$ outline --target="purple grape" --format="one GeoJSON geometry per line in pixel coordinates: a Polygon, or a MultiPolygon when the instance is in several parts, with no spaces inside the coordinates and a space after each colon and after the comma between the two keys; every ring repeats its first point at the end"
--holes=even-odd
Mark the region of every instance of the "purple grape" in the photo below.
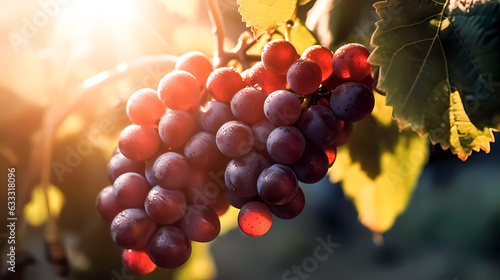
{"type": "Polygon", "coordinates": [[[165,268],[177,268],[186,262],[189,258],[191,254],[191,242],[181,230],[172,226],[165,226],[158,229],[151,238],[149,245],[148,252],[151,259],[157,266],[165,268]]]}
{"type": "Polygon", "coordinates": [[[154,232],[156,228],[156,224],[147,214],[143,209],[125,209],[119,213],[112,221],[110,230],[113,241],[118,245],[126,249],[139,249],[146,246],[150,237],[154,232]]]}
{"type": "Polygon", "coordinates": [[[186,235],[190,239],[197,242],[209,242],[215,239],[219,235],[220,231],[220,221],[218,216],[216,212],[212,209],[206,206],[198,205],[189,206],[184,217],[180,221],[180,228],[186,235]]]}
{"type": "Polygon", "coordinates": [[[107,165],[107,172],[112,183],[115,181],[117,177],[124,173],[129,172],[134,172],[139,174],[144,175],[144,171],[145,165],[144,161],[138,161],[127,158],[122,153],[118,152],[111,158],[107,165]]]}
{"type": "Polygon", "coordinates": [[[339,123],[333,112],[327,107],[320,105],[314,105],[307,108],[302,114],[297,124],[297,126],[306,138],[319,147],[325,147],[334,144],[340,133],[339,123]]]}
{"type": "Polygon", "coordinates": [[[290,167],[280,164],[275,164],[263,170],[258,178],[257,187],[258,193],[263,201],[271,205],[282,205],[288,203],[295,195],[298,189],[298,181],[296,175],[290,167]]]}
{"type": "Polygon", "coordinates": [[[270,94],[266,99],[264,105],[264,112],[268,120],[272,122],[275,126],[291,125],[296,122],[299,118],[301,114],[301,103],[297,97],[292,92],[285,90],[279,90],[270,94]]]}
{"type": "Polygon", "coordinates": [[[287,82],[291,89],[296,93],[302,95],[309,95],[313,93],[317,90],[320,85],[322,81],[322,74],[321,69],[316,62],[308,59],[299,59],[291,65],[286,74],[287,82]]]}
{"type": "Polygon", "coordinates": [[[299,181],[310,184],[318,182],[323,179],[326,175],[328,171],[329,167],[329,160],[325,152],[319,147],[311,143],[307,143],[305,150],[302,157],[296,162],[291,165],[291,167],[295,173],[299,181]]]}
{"type": "Polygon", "coordinates": [[[283,205],[270,205],[270,209],[275,216],[281,219],[292,219],[296,217],[301,213],[304,208],[305,204],[305,197],[303,192],[301,188],[299,187],[297,192],[295,196],[287,203],[283,205]]]}
{"type": "Polygon", "coordinates": [[[225,123],[236,119],[232,113],[230,106],[226,103],[218,101],[209,101],[204,105],[202,106],[200,111],[198,115],[198,121],[205,131],[216,134],[219,128],[225,123]]]}
{"type": "Polygon", "coordinates": [[[252,131],[249,126],[244,123],[240,121],[230,121],[221,126],[218,131],[216,136],[216,140],[217,146],[222,153],[227,156],[235,158],[242,156],[249,152],[252,148],[254,144],[254,137],[252,131]]]}
{"type": "Polygon", "coordinates": [[[271,123],[268,119],[264,119],[264,120],[258,122],[254,124],[253,124],[251,128],[254,136],[254,148],[258,151],[262,151],[266,149],[266,145],[267,139],[269,135],[276,127],[275,125],[271,123]]]}
{"type": "Polygon", "coordinates": [[[125,206],[120,205],[113,194],[113,186],[106,186],[98,195],[96,201],[96,207],[100,214],[103,219],[110,223],[111,223],[114,218],[117,214],[125,209],[125,206]]]}
{"type": "Polygon", "coordinates": [[[158,223],[163,224],[171,224],[177,221],[182,218],[185,213],[187,208],[185,195],[181,191],[175,190],[168,190],[163,188],[158,185],[150,190],[144,202],[145,210],[150,217],[158,223]]]}
{"type": "Polygon", "coordinates": [[[340,120],[351,122],[357,122],[367,117],[372,111],[374,107],[374,95],[370,88],[363,84],[358,82],[348,82],[337,87],[332,93],[330,100],[330,105],[333,112],[340,120]]]}
{"type": "Polygon", "coordinates": [[[290,164],[300,159],[304,151],[305,147],[305,141],[304,137],[300,131],[296,128],[291,126],[281,126],[283,127],[278,127],[271,132],[267,140],[267,151],[274,161],[284,164],[290,164]]]}
{"type": "Polygon", "coordinates": [[[227,166],[225,173],[225,182],[229,190],[235,194],[242,197],[252,197],[257,195],[257,182],[259,175],[269,164],[267,160],[261,155],[255,152],[251,152],[243,156],[232,160],[227,166]]]}
{"type": "Polygon", "coordinates": [[[137,173],[132,172],[128,172],[121,175],[114,181],[113,186],[113,193],[118,203],[126,208],[142,208],[145,199],[151,187],[145,178],[141,175],[137,173]]]}
{"type": "Polygon", "coordinates": [[[245,87],[237,92],[232,98],[230,104],[233,115],[239,120],[248,124],[251,124],[265,118],[264,112],[263,110],[264,102],[266,99],[266,95],[260,90],[253,87],[245,87]]]}
{"type": "Polygon", "coordinates": [[[167,189],[178,189],[182,188],[185,184],[189,175],[190,168],[186,157],[178,153],[174,152],[168,152],[159,156],[155,161],[152,168],[152,172],[155,180],[160,187],[167,189]]]}

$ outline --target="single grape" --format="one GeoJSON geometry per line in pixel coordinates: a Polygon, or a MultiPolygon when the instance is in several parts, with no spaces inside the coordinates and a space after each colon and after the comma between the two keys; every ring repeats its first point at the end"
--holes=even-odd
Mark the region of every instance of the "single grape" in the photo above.
{"type": "Polygon", "coordinates": [[[189,258],[191,254],[191,242],[181,230],[172,226],[165,226],[158,229],[151,238],[149,245],[148,252],[151,259],[157,266],[164,268],[177,268],[186,262],[189,258]]]}
{"type": "Polygon", "coordinates": [[[330,105],[333,112],[338,118],[344,121],[355,122],[359,121],[367,117],[372,111],[374,107],[374,101],[375,103],[373,92],[366,86],[357,82],[349,82],[341,85],[333,91],[330,100],[330,105]]]}
{"type": "Polygon", "coordinates": [[[191,51],[182,55],[177,61],[175,65],[175,69],[182,70],[186,71],[190,73],[198,80],[200,87],[204,87],[206,83],[208,77],[212,71],[212,64],[209,58],[204,54],[198,51],[191,51]]]}
{"type": "Polygon", "coordinates": [[[216,136],[216,140],[217,146],[222,153],[227,156],[235,158],[239,157],[244,155],[250,151],[254,143],[254,137],[252,131],[250,127],[244,123],[240,121],[230,121],[221,126],[218,131],[216,136]]]}
{"type": "Polygon", "coordinates": [[[144,161],[138,161],[129,159],[119,152],[113,156],[110,160],[107,165],[107,171],[110,181],[113,182],[115,181],[117,177],[124,173],[129,172],[134,172],[139,174],[144,175],[145,165],[144,161]]]}
{"type": "Polygon", "coordinates": [[[120,134],[119,139],[119,148],[122,154],[126,157],[132,160],[141,161],[145,160],[154,155],[158,149],[160,145],[160,138],[156,130],[152,128],[133,124],[128,126],[124,128],[120,134]]]}
{"type": "Polygon", "coordinates": [[[298,59],[298,55],[296,50],[294,46],[289,42],[281,39],[268,42],[264,47],[261,54],[262,61],[265,68],[272,73],[278,75],[285,75],[287,72],[289,67],[298,59]]]}
{"type": "Polygon", "coordinates": [[[303,192],[301,188],[299,187],[297,192],[295,196],[286,204],[282,205],[269,205],[270,209],[275,216],[281,219],[292,219],[296,217],[301,213],[304,208],[305,204],[305,197],[303,192]]]}
{"type": "Polygon", "coordinates": [[[167,145],[172,148],[177,148],[182,147],[195,131],[196,129],[196,121],[192,115],[185,111],[179,110],[171,110],[164,115],[161,119],[158,128],[159,135],[162,141],[167,145]]]}
{"type": "Polygon", "coordinates": [[[145,178],[141,175],[137,173],[132,172],[128,172],[121,175],[114,181],[113,186],[113,193],[118,203],[126,208],[142,208],[146,197],[151,187],[145,178]]]}
{"type": "Polygon", "coordinates": [[[147,244],[150,237],[154,232],[156,228],[156,224],[147,214],[143,209],[126,209],[117,214],[117,216],[112,221],[110,230],[113,241],[119,246],[127,249],[137,249],[144,248],[147,244]]]}
{"type": "Polygon", "coordinates": [[[122,261],[123,265],[127,270],[136,275],[143,275],[148,274],[155,270],[156,266],[149,257],[148,253],[140,250],[124,249],[122,255],[122,261]]]}
{"type": "Polygon", "coordinates": [[[157,90],[146,88],[137,91],[130,96],[127,102],[126,107],[126,111],[127,115],[132,122],[139,125],[149,126],[154,127],[160,118],[165,114],[166,108],[158,98],[157,90]]]}
{"type": "Polygon", "coordinates": [[[234,68],[230,67],[222,67],[214,70],[210,75],[207,80],[206,86],[214,98],[218,101],[227,102],[231,101],[232,97],[241,89],[245,87],[245,84],[241,76],[234,68]]]}
{"type": "Polygon", "coordinates": [[[333,165],[336,159],[337,153],[337,148],[335,145],[331,145],[333,146],[330,146],[323,148],[323,150],[326,155],[328,159],[328,167],[334,166],[333,165]]]}
{"type": "Polygon", "coordinates": [[[272,73],[265,68],[263,63],[260,61],[253,66],[249,69],[246,70],[241,74],[248,86],[255,86],[261,88],[264,94],[268,95],[273,92],[277,90],[282,90],[286,89],[286,75],[277,75],[272,73]]]}
{"type": "Polygon", "coordinates": [[[197,242],[209,242],[215,239],[219,235],[221,226],[219,218],[217,214],[213,209],[206,206],[198,205],[189,206],[184,217],[180,220],[179,227],[186,235],[190,239],[197,242]]]}
{"type": "Polygon", "coordinates": [[[327,107],[320,105],[312,105],[305,110],[300,117],[297,126],[299,129],[307,139],[319,147],[323,147],[331,145],[337,140],[340,133],[339,123],[333,112],[327,107]]]}
{"type": "Polygon", "coordinates": [[[320,85],[322,81],[322,74],[321,69],[318,64],[311,60],[307,59],[299,59],[290,66],[286,75],[287,82],[291,89],[296,93],[302,95],[309,95],[313,93],[317,90],[320,85]]]}
{"type": "Polygon", "coordinates": [[[223,156],[217,147],[215,135],[207,132],[198,132],[191,137],[187,142],[184,148],[184,154],[190,161],[192,163],[204,166],[208,166],[217,164],[223,156]]]}
{"type": "Polygon", "coordinates": [[[327,48],[323,46],[319,45],[309,46],[302,54],[301,57],[303,59],[309,59],[317,63],[321,70],[322,74],[322,81],[326,80],[333,72],[332,62],[333,58],[333,53],[327,48]]]}
{"type": "Polygon", "coordinates": [[[339,123],[340,130],[340,134],[336,142],[335,141],[335,146],[338,147],[343,145],[346,144],[349,138],[353,131],[353,123],[351,122],[344,121],[340,120],[339,123]]]}
{"type": "Polygon", "coordinates": [[[253,201],[244,205],[241,209],[238,216],[238,224],[240,229],[246,234],[254,237],[261,236],[267,232],[270,228],[272,224],[272,214],[268,206],[262,202],[257,201],[253,201]]]}
{"type": "Polygon", "coordinates": [[[251,124],[265,118],[263,107],[266,99],[266,95],[261,91],[255,88],[251,87],[245,87],[237,92],[233,97],[230,102],[231,110],[234,116],[239,120],[248,124],[251,124]]]}
{"type": "Polygon", "coordinates": [[[262,170],[269,166],[268,161],[261,155],[255,152],[251,152],[239,158],[233,159],[227,166],[225,173],[225,182],[229,190],[239,196],[244,197],[252,197],[257,195],[257,181],[262,170]]]}
{"type": "Polygon", "coordinates": [[[181,219],[186,212],[187,205],[185,196],[181,191],[175,190],[168,190],[160,187],[160,186],[156,186],[150,190],[147,196],[143,202],[145,210],[150,217],[158,223],[163,224],[171,224],[181,219]]]}
{"type": "Polygon", "coordinates": [[[113,194],[113,186],[108,186],[101,190],[101,191],[98,195],[96,201],[96,207],[102,218],[107,222],[111,223],[115,216],[126,208],[124,206],[120,205],[113,194]]]}
{"type": "Polygon", "coordinates": [[[179,189],[183,187],[187,181],[189,174],[190,167],[188,161],[186,157],[178,153],[174,152],[168,152],[159,156],[155,161],[152,168],[152,174],[155,180],[160,187],[167,189],[179,189]]]}
{"type": "Polygon", "coordinates": [[[305,141],[304,137],[300,131],[296,128],[291,126],[281,126],[273,130],[270,134],[267,141],[267,151],[274,161],[284,164],[290,164],[300,159],[304,151],[305,147],[305,141]]]}
{"type": "Polygon", "coordinates": [[[266,149],[266,145],[267,139],[269,135],[276,127],[275,125],[271,123],[268,119],[264,119],[252,125],[251,127],[254,137],[254,145],[253,147],[258,151],[263,151],[266,149]]]}
{"type": "Polygon", "coordinates": [[[341,46],[334,54],[332,64],[335,75],[345,81],[360,81],[370,74],[371,70],[371,65],[367,60],[370,54],[369,52],[362,44],[352,43],[341,46]]]}
{"type": "Polygon", "coordinates": [[[296,194],[298,187],[298,180],[293,170],[288,166],[280,164],[273,164],[273,165],[263,170],[258,178],[257,185],[258,194],[262,199],[265,202],[271,205],[282,205],[288,203],[296,194]]]}
{"type": "Polygon", "coordinates": [[[216,134],[219,128],[225,123],[236,119],[231,111],[230,106],[226,103],[218,101],[209,101],[202,106],[198,115],[198,121],[205,131],[216,134]]]}
{"type": "Polygon", "coordinates": [[[196,106],[199,105],[201,97],[201,90],[199,86],[199,81],[191,73],[181,70],[175,70],[165,75],[159,82],[157,91],[159,98],[165,106],[173,110],[187,110],[196,106]]]}
{"type": "Polygon", "coordinates": [[[296,122],[299,118],[301,114],[301,103],[297,97],[291,92],[286,90],[279,90],[272,93],[265,99],[264,106],[264,112],[268,120],[272,123],[277,126],[291,125],[296,122]]]}
{"type": "Polygon", "coordinates": [[[324,151],[319,147],[310,142],[306,144],[306,147],[302,157],[296,162],[291,165],[291,167],[296,175],[299,181],[310,184],[315,183],[321,181],[325,177],[328,172],[329,164],[329,159],[324,151]]]}

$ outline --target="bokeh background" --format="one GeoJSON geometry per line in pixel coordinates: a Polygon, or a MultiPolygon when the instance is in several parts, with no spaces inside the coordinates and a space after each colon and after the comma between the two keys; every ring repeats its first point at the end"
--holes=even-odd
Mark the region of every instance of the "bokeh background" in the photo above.
{"type": "MultiPolygon", "coordinates": [[[[129,122],[125,113],[125,104],[129,95],[139,88],[152,87],[173,67],[172,58],[194,49],[212,55],[213,39],[205,2],[198,0],[22,0],[1,0],[0,5],[0,149],[0,179],[6,187],[7,167],[15,167],[17,178],[17,215],[23,217],[17,225],[17,272],[2,274],[1,279],[62,279],[46,256],[44,241],[47,230],[47,214],[43,192],[38,187],[44,175],[41,170],[50,170],[51,185],[49,189],[51,206],[58,215],[57,223],[69,264],[69,279],[314,279],[450,279],[500,279],[500,144],[492,144],[491,153],[475,153],[464,163],[449,152],[433,146],[429,150],[430,155],[406,210],[383,236],[383,241],[376,246],[372,232],[361,224],[352,201],[345,197],[340,184],[333,184],[326,178],[318,184],[303,186],[306,197],[306,208],[299,217],[291,221],[275,220],[270,232],[259,238],[250,238],[235,228],[235,210],[224,215],[223,234],[210,244],[196,245],[193,249],[194,255],[186,265],[176,270],[159,269],[147,276],[133,276],[123,271],[120,255],[122,250],[111,241],[108,224],[101,220],[95,208],[95,197],[109,182],[106,171],[106,164],[116,146],[118,134],[129,122]],[[286,274],[312,257],[319,238],[337,243],[335,250],[304,275],[286,274]],[[45,149],[41,141],[52,118],[60,119],[51,142],[52,155],[48,163],[42,160],[45,149]],[[144,63],[144,56],[158,55],[154,63],[144,63]]],[[[367,46],[378,19],[369,0],[331,1],[321,1],[325,11],[306,21],[307,13],[316,0],[300,8],[298,16],[314,27],[319,40],[334,50],[344,42],[360,42],[367,46]]],[[[241,19],[236,1],[220,0],[219,4],[225,22],[227,48],[233,47],[239,35],[247,29],[241,19]]],[[[0,229],[1,267],[6,272],[7,229],[3,225],[0,229]]],[[[7,221],[7,189],[2,186],[0,197],[0,221],[7,221]]]]}

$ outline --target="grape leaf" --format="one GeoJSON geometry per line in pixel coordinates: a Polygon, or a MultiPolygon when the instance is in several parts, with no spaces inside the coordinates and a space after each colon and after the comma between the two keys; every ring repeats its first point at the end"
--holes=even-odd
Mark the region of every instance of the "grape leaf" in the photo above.
{"type": "Polygon", "coordinates": [[[271,30],[285,23],[289,19],[290,19],[295,12],[297,4],[297,0],[238,0],[237,2],[240,6],[239,11],[242,16],[242,19],[249,28],[251,26],[253,31],[256,36],[266,31],[271,30]]]}
{"type": "Polygon", "coordinates": [[[439,0],[424,0],[420,1],[402,0],[390,0],[376,3],[374,7],[381,18],[372,37],[372,43],[376,48],[370,56],[370,62],[375,65],[380,65],[379,88],[387,92],[387,104],[394,108],[393,114],[398,120],[401,126],[409,125],[421,135],[429,134],[432,143],[440,143],[444,149],[451,147],[451,151],[464,161],[474,150],[482,149],[489,152],[489,142],[495,141],[490,130],[500,128],[500,47],[500,1],[493,1],[472,5],[472,1],[468,1],[468,8],[454,0],[448,7],[449,1],[439,0]]]}
{"type": "Polygon", "coordinates": [[[385,97],[376,94],[376,104],[371,117],[356,124],[352,135],[347,144],[339,148],[336,161],[329,172],[330,180],[335,182],[342,181],[342,186],[345,194],[352,199],[357,209],[360,221],[375,233],[382,233],[388,230],[393,224],[398,215],[404,210],[407,204],[428,156],[428,141],[409,129],[404,129],[400,134],[398,126],[395,121],[391,119],[392,111],[390,107],[385,106],[385,97]]]}

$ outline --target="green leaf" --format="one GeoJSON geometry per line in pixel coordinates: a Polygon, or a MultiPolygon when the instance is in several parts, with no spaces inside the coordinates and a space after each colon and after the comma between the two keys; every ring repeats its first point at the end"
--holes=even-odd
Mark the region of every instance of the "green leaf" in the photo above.
{"type": "Polygon", "coordinates": [[[489,152],[489,144],[493,139],[490,129],[499,129],[500,122],[500,1],[492,1],[482,4],[478,2],[474,5],[462,10],[456,8],[456,0],[448,7],[448,1],[440,0],[390,0],[376,3],[374,7],[382,19],[377,24],[377,28],[372,37],[372,43],[376,48],[370,57],[370,63],[380,66],[379,87],[387,93],[387,104],[394,107],[394,115],[402,127],[409,125],[421,135],[429,133],[432,143],[440,143],[443,148],[451,147],[452,152],[464,160],[475,150],[482,149],[489,152]],[[458,95],[451,94],[458,90],[458,95]]]}
{"type": "Polygon", "coordinates": [[[385,97],[376,94],[376,105],[370,118],[355,124],[353,133],[347,144],[339,148],[336,161],[329,172],[331,180],[335,182],[342,181],[342,186],[346,195],[352,199],[358,212],[360,221],[375,233],[383,233],[391,227],[399,214],[404,211],[424,165],[428,157],[428,141],[409,129],[400,132],[397,124],[391,117],[392,111],[390,107],[385,106],[385,97]]]}
{"type": "Polygon", "coordinates": [[[283,24],[294,15],[297,4],[297,0],[238,0],[237,2],[240,6],[239,11],[242,16],[242,19],[248,27],[252,27],[254,35],[258,35],[266,31],[270,31],[283,24]]]}

